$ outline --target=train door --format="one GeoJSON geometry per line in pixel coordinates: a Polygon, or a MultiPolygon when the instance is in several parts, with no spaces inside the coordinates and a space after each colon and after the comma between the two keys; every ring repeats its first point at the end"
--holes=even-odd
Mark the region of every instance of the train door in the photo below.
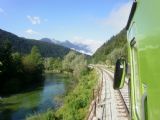
{"type": "Polygon", "coordinates": [[[131,115],[133,119],[138,119],[140,120],[141,118],[141,100],[140,83],[139,75],[138,60],[138,48],[137,50],[138,44],[136,38],[136,24],[137,23],[133,22],[128,33],[128,38],[130,42],[130,55],[131,61],[130,59],[131,65],[131,103],[132,105],[131,112],[132,110],[131,115]]]}

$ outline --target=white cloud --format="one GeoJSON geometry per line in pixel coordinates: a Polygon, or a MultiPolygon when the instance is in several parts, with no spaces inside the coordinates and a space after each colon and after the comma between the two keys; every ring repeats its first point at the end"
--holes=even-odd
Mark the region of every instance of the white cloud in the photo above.
{"type": "Polygon", "coordinates": [[[25,31],[27,34],[33,35],[37,35],[39,33],[31,29],[29,29],[25,31]]]}
{"type": "Polygon", "coordinates": [[[124,28],[127,23],[127,22],[131,8],[132,3],[130,2],[123,4],[122,6],[116,9],[113,9],[110,13],[108,17],[102,20],[101,21],[102,24],[107,26],[107,27],[112,29],[116,32],[117,32],[124,28]]]}
{"type": "Polygon", "coordinates": [[[71,49],[79,52],[85,54],[90,55],[94,54],[91,52],[87,52],[83,50],[77,50],[74,48],[69,48],[71,49]]]}
{"type": "Polygon", "coordinates": [[[93,55],[93,53],[92,52],[88,52],[81,50],[78,51],[78,52],[89,55],[93,55]]]}
{"type": "Polygon", "coordinates": [[[0,13],[4,13],[4,11],[1,7],[0,9],[0,13]]]}
{"type": "MultiPolygon", "coordinates": [[[[74,36],[76,37],[72,37],[74,38],[70,41],[76,44],[80,44],[87,45],[91,52],[90,53],[86,53],[92,55],[97,49],[98,48],[104,43],[101,41],[91,39],[79,37],[80,36],[74,36]]],[[[84,53],[85,52],[81,51],[82,52],[84,53]]]]}
{"type": "Polygon", "coordinates": [[[0,14],[5,15],[7,15],[4,9],[0,8],[0,14]]]}
{"type": "Polygon", "coordinates": [[[41,22],[40,17],[36,16],[32,16],[28,15],[27,17],[31,23],[35,25],[36,24],[40,24],[41,22]]]}

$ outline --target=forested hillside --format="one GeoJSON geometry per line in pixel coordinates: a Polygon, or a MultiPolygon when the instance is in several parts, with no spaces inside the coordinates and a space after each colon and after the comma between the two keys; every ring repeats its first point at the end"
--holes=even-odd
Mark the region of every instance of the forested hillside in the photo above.
{"type": "Polygon", "coordinates": [[[13,52],[19,52],[21,54],[29,54],[33,46],[37,46],[40,52],[43,57],[61,57],[61,58],[65,56],[70,50],[70,49],[59,45],[53,44],[55,43],[50,43],[36,40],[23,38],[17,36],[13,34],[0,29],[0,44],[4,43],[5,41],[9,41],[12,45],[13,52]]]}
{"type": "Polygon", "coordinates": [[[97,50],[93,56],[92,61],[95,62],[101,62],[99,61],[105,62],[109,62],[110,64],[114,64],[116,61],[118,57],[122,56],[127,57],[127,38],[126,31],[124,30],[121,31],[116,35],[112,37],[97,50]]]}

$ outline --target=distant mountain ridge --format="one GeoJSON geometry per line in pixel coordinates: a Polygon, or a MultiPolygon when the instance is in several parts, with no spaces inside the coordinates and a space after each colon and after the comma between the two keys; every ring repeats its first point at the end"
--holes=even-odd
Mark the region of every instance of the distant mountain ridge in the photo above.
{"type": "Polygon", "coordinates": [[[44,38],[40,40],[44,42],[52,43],[52,40],[48,38],[44,38]]]}
{"type": "Polygon", "coordinates": [[[10,41],[10,42],[12,45],[13,52],[18,52],[22,54],[26,54],[30,53],[30,51],[33,46],[37,46],[39,48],[40,52],[43,57],[59,57],[63,58],[71,49],[68,48],[54,43],[51,43],[51,41],[47,39],[44,41],[48,41],[49,42],[39,41],[41,40],[28,39],[20,37],[18,37],[18,36],[14,34],[1,29],[0,30],[0,44],[2,44],[6,41],[10,41]]]}
{"type": "Polygon", "coordinates": [[[84,44],[76,43],[74,43],[68,40],[63,41],[59,41],[54,39],[44,38],[42,38],[41,41],[52,43],[53,43],[64,46],[65,47],[69,48],[73,50],[75,50],[82,53],[87,54],[92,54],[92,52],[88,46],[84,44]]]}

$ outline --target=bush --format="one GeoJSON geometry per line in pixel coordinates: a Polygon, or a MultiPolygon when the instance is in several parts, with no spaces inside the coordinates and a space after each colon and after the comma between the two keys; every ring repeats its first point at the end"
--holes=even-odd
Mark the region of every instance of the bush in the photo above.
{"type": "Polygon", "coordinates": [[[62,119],[63,117],[63,120],[81,120],[85,118],[87,112],[91,101],[92,95],[92,90],[96,84],[96,81],[97,79],[95,71],[90,71],[88,75],[85,75],[81,77],[78,84],[74,90],[69,95],[65,97],[64,105],[56,112],[57,117],[62,119]]]}

